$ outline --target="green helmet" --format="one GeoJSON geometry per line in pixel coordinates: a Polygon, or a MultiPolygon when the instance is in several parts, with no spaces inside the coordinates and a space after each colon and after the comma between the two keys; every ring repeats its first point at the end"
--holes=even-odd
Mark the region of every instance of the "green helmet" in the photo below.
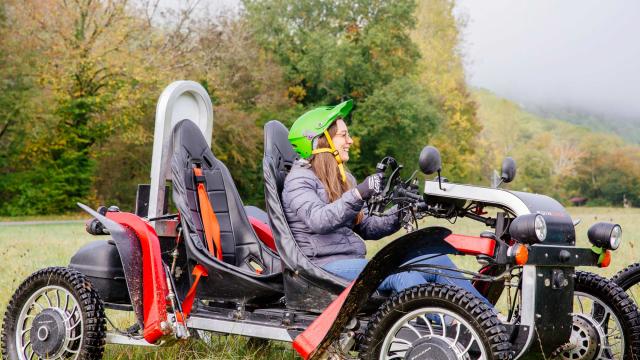
{"type": "Polygon", "coordinates": [[[321,135],[339,118],[346,118],[353,107],[353,100],[348,100],[335,106],[324,106],[313,109],[305,113],[296,120],[290,129],[288,138],[294,149],[303,159],[307,159],[312,155],[313,147],[313,142],[315,138],[321,135]]]}

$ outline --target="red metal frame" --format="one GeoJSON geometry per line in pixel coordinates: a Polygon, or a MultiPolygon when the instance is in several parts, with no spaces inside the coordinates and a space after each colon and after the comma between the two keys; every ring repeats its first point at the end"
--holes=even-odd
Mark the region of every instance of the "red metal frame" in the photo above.
{"type": "Polygon", "coordinates": [[[495,252],[496,241],[490,238],[452,234],[443,239],[461,253],[469,255],[485,255],[493,257],[495,252]]]}
{"type": "Polygon", "coordinates": [[[293,343],[293,347],[305,360],[309,359],[324,338],[334,322],[346,299],[352,287],[353,283],[351,283],[323,312],[320,316],[315,319],[304,332],[297,336],[293,343]]]}
{"type": "Polygon", "coordinates": [[[277,253],[277,250],[275,245],[275,241],[271,230],[268,224],[262,222],[256,218],[251,216],[248,216],[249,221],[260,240],[272,250],[277,253]]]}
{"type": "Polygon", "coordinates": [[[142,258],[143,310],[144,327],[143,331],[143,335],[146,341],[153,343],[157,341],[164,333],[162,329],[161,323],[167,321],[167,313],[166,309],[167,303],[168,287],[166,281],[166,275],[162,264],[160,243],[157,235],[154,229],[146,222],[134,214],[122,212],[107,212],[106,217],[116,222],[133,230],[137,236],[141,246],[142,258]]]}

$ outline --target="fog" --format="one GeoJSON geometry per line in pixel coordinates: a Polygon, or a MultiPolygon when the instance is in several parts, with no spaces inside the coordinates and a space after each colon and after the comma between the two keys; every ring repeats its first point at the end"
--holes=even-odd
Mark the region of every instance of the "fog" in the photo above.
{"type": "Polygon", "coordinates": [[[629,118],[640,121],[640,1],[550,0],[523,1],[503,0],[459,0],[455,11],[458,17],[466,22],[461,49],[464,55],[468,81],[473,86],[486,88],[501,96],[509,98],[527,106],[536,106],[586,112],[607,117],[629,118]]]}

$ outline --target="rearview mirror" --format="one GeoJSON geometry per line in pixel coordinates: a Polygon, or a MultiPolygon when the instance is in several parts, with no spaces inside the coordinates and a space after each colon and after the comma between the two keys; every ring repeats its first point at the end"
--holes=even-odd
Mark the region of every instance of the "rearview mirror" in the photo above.
{"type": "Polygon", "coordinates": [[[502,165],[501,174],[501,178],[504,183],[507,183],[512,182],[516,175],[516,164],[515,160],[511,157],[507,157],[503,160],[502,165]]]}
{"type": "Polygon", "coordinates": [[[419,157],[419,165],[421,170],[424,174],[429,175],[433,174],[441,170],[441,159],[439,151],[435,147],[431,146],[425,146],[422,150],[419,157]]]}

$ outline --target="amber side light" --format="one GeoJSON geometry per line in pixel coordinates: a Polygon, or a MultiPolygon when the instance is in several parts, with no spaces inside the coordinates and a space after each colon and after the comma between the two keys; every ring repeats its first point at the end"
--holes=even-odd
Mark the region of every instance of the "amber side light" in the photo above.
{"type": "Polygon", "coordinates": [[[508,258],[516,264],[521,266],[526,264],[528,260],[529,252],[528,247],[523,244],[516,243],[509,248],[507,252],[508,258]]]}
{"type": "Polygon", "coordinates": [[[519,245],[517,249],[516,250],[515,259],[515,263],[518,265],[524,265],[527,263],[528,259],[528,255],[529,255],[527,247],[523,245],[519,245]]]}

